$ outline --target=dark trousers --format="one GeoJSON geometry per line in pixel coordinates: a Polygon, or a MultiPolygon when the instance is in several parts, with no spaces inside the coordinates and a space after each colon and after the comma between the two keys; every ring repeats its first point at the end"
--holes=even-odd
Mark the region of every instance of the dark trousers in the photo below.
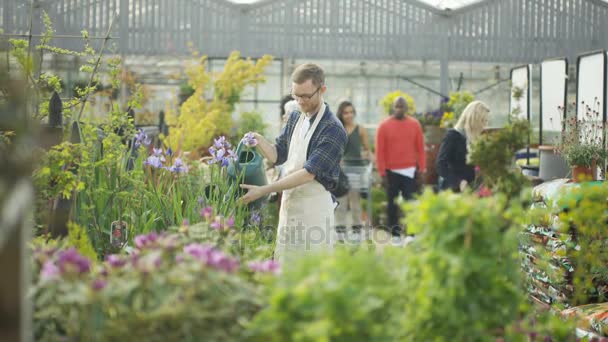
{"type": "Polygon", "coordinates": [[[416,192],[417,190],[417,185],[415,179],[407,177],[391,171],[388,169],[386,174],[387,180],[387,190],[386,188],[388,202],[387,209],[387,219],[388,227],[393,236],[399,236],[403,230],[401,225],[399,222],[399,215],[400,211],[398,206],[395,202],[395,199],[400,195],[406,200],[411,200],[416,192]]]}

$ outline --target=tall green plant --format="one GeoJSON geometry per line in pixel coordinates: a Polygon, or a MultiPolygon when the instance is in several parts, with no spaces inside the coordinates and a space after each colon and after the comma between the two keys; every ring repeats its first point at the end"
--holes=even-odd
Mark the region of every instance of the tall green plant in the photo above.
{"type": "Polygon", "coordinates": [[[256,132],[263,136],[266,134],[266,130],[268,126],[265,122],[262,114],[258,112],[253,111],[251,112],[245,112],[241,113],[240,117],[236,125],[236,133],[235,138],[240,140],[246,133],[251,132],[256,132]]]}
{"type": "Polygon", "coordinates": [[[496,132],[490,132],[482,136],[472,143],[468,158],[470,164],[478,166],[483,177],[483,184],[494,192],[499,192],[505,194],[510,197],[519,197],[520,193],[529,182],[522,174],[519,168],[515,167],[515,153],[526,146],[530,128],[527,120],[515,119],[503,128],[496,132]]]}

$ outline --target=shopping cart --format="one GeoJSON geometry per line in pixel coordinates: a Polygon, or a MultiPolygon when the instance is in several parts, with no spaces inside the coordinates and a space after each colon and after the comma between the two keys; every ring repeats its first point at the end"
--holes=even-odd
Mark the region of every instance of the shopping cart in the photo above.
{"type": "Polygon", "coordinates": [[[342,167],[344,172],[348,178],[351,189],[367,195],[367,218],[369,226],[371,227],[372,217],[372,196],[371,192],[373,179],[372,178],[373,165],[368,161],[362,161],[361,165],[353,166],[355,165],[345,165],[342,167]]]}

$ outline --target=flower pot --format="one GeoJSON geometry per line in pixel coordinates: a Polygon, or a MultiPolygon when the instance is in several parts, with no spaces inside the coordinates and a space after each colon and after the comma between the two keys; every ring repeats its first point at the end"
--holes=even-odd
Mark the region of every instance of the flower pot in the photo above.
{"type": "Polygon", "coordinates": [[[546,181],[559,178],[566,178],[570,172],[570,168],[563,156],[556,151],[556,147],[552,146],[538,146],[539,154],[539,176],[542,180],[546,181]]]}
{"type": "Polygon", "coordinates": [[[592,163],[591,167],[580,166],[576,165],[572,166],[572,177],[575,182],[582,182],[596,180],[597,167],[595,159],[592,163]]]}

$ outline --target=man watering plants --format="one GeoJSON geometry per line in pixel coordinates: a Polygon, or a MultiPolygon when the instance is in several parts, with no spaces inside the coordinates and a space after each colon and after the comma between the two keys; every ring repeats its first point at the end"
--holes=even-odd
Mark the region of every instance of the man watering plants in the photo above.
{"type": "Polygon", "coordinates": [[[276,182],[265,186],[241,185],[248,192],[240,199],[245,203],[249,203],[269,193],[283,191],[279,220],[275,258],[281,262],[287,261],[307,251],[319,251],[331,249],[335,240],[333,228],[334,224],[334,200],[330,192],[336,187],[340,171],[339,163],[347,140],[346,133],[342,125],[323,100],[323,95],[326,91],[324,71],[320,66],[313,64],[303,64],[296,68],[292,75],[292,89],[291,94],[298,103],[301,110],[291,112],[287,123],[273,145],[258,133],[252,133],[257,142],[257,149],[265,158],[278,165],[283,165],[285,176],[276,182]]]}

